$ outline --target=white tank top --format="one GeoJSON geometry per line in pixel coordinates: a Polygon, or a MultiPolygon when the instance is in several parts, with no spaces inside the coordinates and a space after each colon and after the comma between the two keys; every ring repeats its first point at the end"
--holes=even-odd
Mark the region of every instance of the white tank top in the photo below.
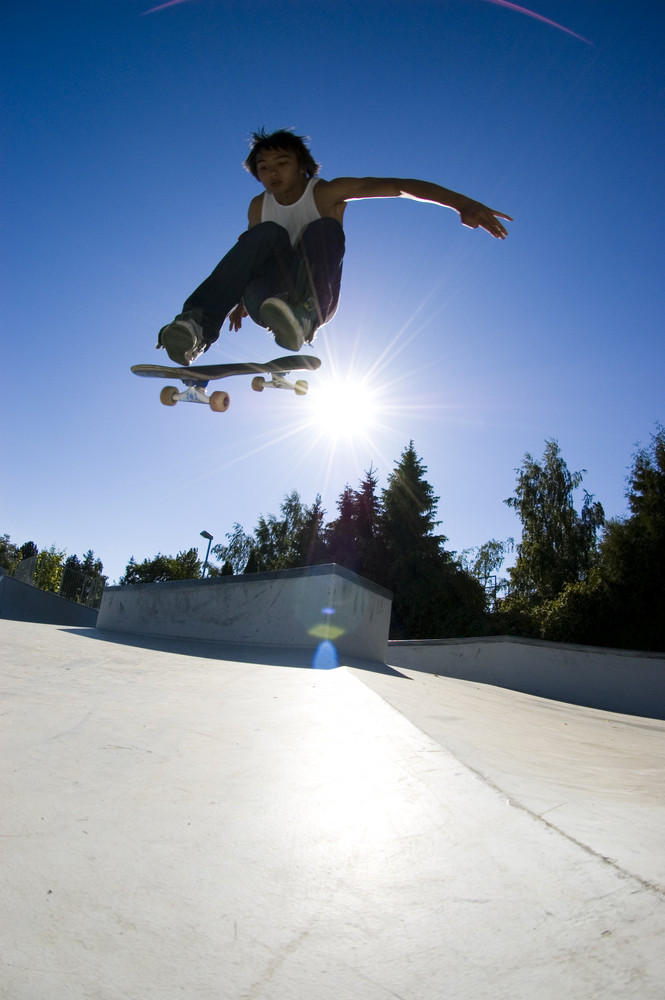
{"type": "Polygon", "coordinates": [[[304,228],[311,222],[320,218],[314,198],[314,187],[319,179],[315,177],[310,179],[300,199],[292,205],[281,205],[270,192],[265,191],[263,195],[261,221],[272,221],[284,227],[288,231],[292,247],[296,244],[304,228]]]}

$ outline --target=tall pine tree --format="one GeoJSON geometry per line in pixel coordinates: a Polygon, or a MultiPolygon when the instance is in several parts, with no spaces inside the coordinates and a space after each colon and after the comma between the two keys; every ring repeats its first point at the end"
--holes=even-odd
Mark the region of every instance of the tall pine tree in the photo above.
{"type": "Polygon", "coordinates": [[[439,524],[435,517],[438,498],[425,478],[427,468],[419,458],[411,441],[391,475],[382,496],[381,532],[382,558],[378,581],[393,591],[391,638],[440,638],[457,635],[482,634],[485,630],[483,614],[487,602],[483,587],[459,566],[444,548],[446,536],[434,533],[439,524]]]}
{"type": "Polygon", "coordinates": [[[337,563],[367,578],[375,580],[379,570],[380,530],[380,503],[377,493],[378,480],[376,471],[371,465],[357,491],[347,485],[337,501],[338,517],[328,525],[326,536],[326,553],[328,561],[337,563]]]}

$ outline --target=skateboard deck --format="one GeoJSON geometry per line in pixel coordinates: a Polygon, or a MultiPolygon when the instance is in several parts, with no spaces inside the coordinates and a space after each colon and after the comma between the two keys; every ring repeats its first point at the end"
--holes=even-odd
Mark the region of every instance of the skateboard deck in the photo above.
{"type": "Polygon", "coordinates": [[[214,411],[223,412],[229,407],[230,397],[227,391],[214,391],[209,396],[205,389],[210,381],[236,376],[252,375],[252,390],[259,391],[268,388],[289,389],[300,395],[306,394],[309,385],[305,380],[289,381],[286,375],[297,370],[316,371],[322,363],[317,357],[303,355],[289,355],[266,362],[243,362],[212,365],[196,365],[189,367],[166,366],[146,364],[132,366],[131,371],[135,374],[143,377],[180,380],[186,387],[181,392],[175,386],[165,386],[160,392],[160,400],[164,405],[173,406],[179,401],[202,403],[210,406],[214,411]]]}

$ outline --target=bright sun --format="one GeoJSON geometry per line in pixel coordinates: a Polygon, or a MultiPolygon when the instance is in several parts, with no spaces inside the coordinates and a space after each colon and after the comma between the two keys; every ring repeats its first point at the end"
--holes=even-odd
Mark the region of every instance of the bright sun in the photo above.
{"type": "Polygon", "coordinates": [[[377,406],[376,393],[365,380],[332,377],[309,387],[309,405],[312,421],[317,430],[334,438],[349,438],[365,434],[377,423],[377,406]]]}

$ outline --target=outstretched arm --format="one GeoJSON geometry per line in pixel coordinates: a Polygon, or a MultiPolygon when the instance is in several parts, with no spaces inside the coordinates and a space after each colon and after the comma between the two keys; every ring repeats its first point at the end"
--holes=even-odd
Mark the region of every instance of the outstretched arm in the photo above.
{"type": "Polygon", "coordinates": [[[405,197],[449,207],[457,211],[463,224],[471,228],[481,227],[496,238],[503,239],[509,234],[500,219],[512,221],[511,217],[461,194],[431,182],[414,179],[365,177],[361,178],[338,178],[329,182],[320,182],[315,189],[319,210],[324,214],[336,215],[349,201],[373,198],[405,197]]]}

